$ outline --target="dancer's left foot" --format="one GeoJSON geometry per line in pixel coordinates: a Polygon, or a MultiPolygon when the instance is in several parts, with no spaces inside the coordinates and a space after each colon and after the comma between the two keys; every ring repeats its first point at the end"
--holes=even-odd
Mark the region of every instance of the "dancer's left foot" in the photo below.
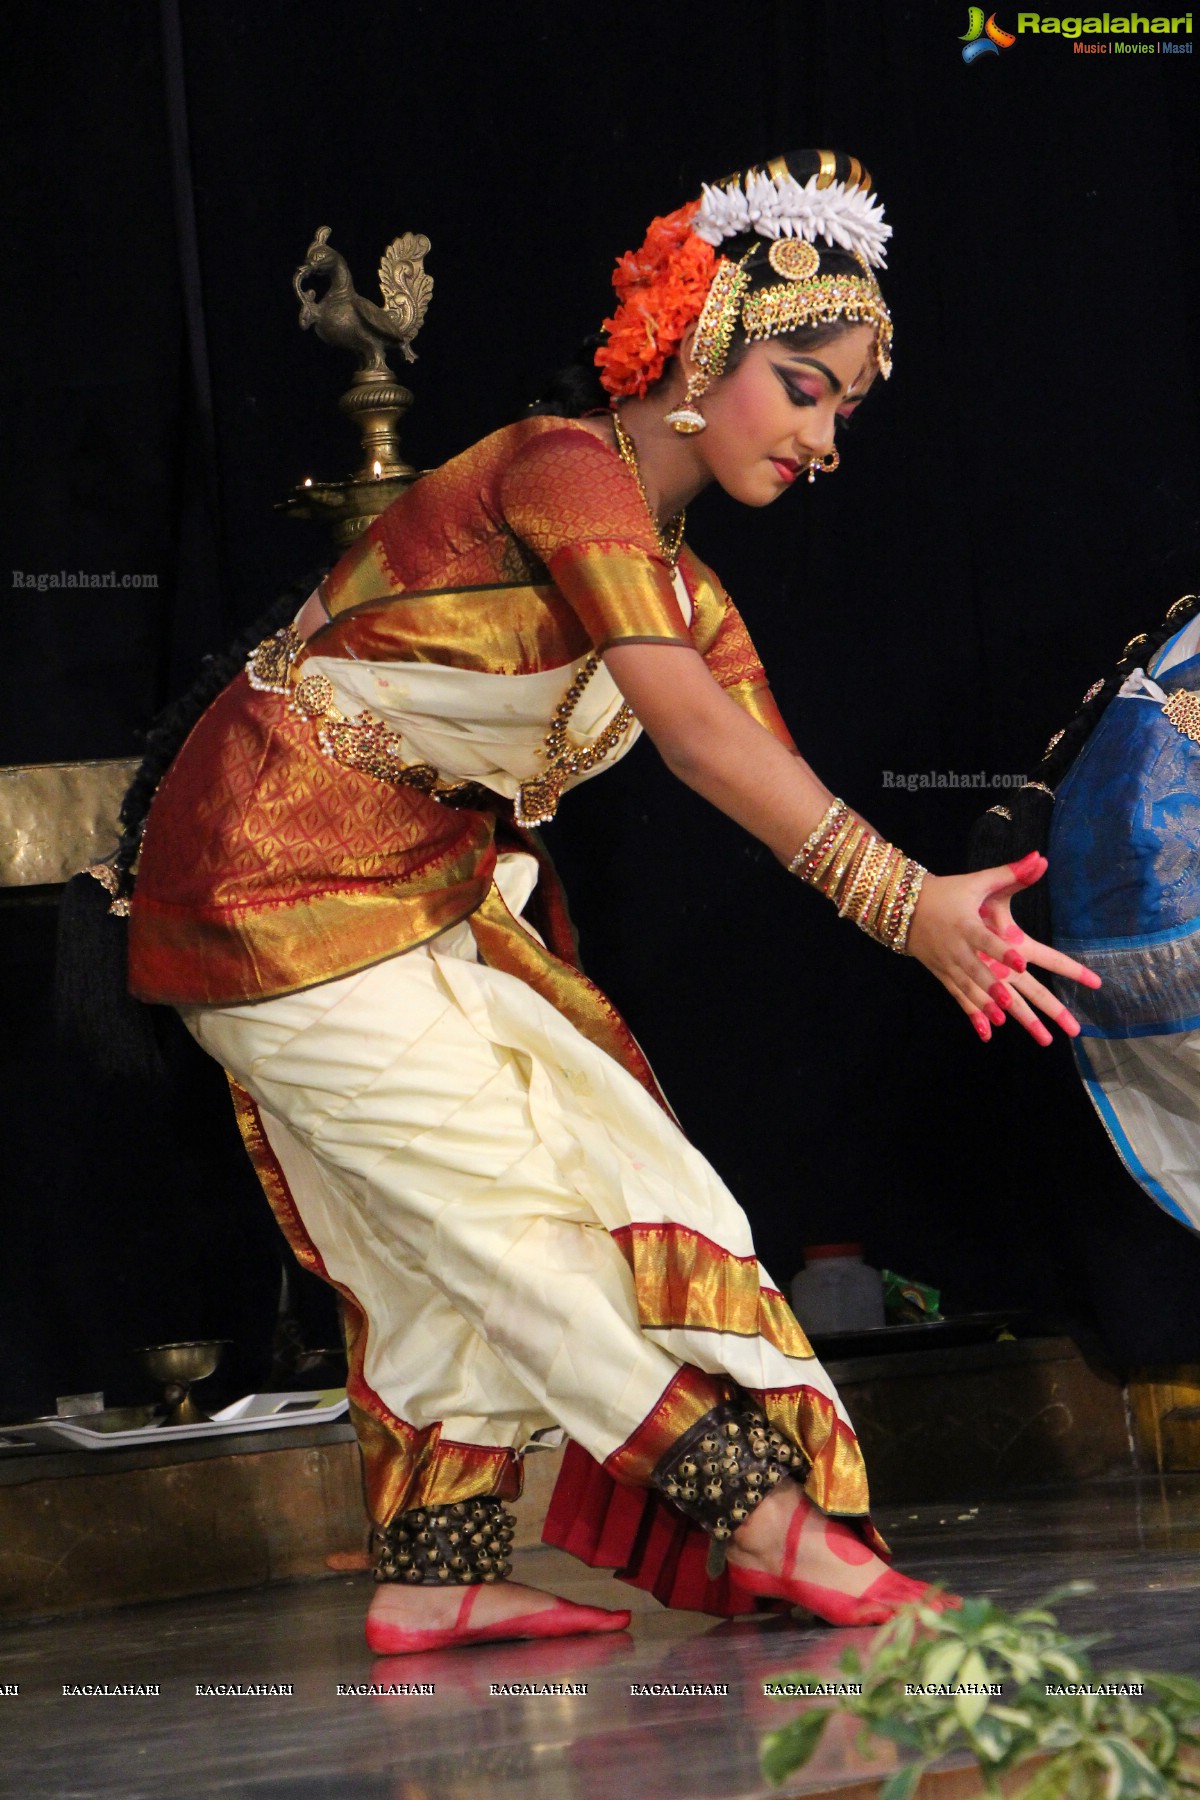
{"type": "Polygon", "coordinates": [[[939,1610],[961,1604],[958,1598],[891,1570],[848,1523],[822,1515],[793,1482],[775,1488],[751,1514],[732,1539],[727,1564],[730,1581],[746,1591],[806,1608],[828,1623],[844,1626],[876,1625],[886,1623],[900,1606],[922,1599],[939,1610]]]}

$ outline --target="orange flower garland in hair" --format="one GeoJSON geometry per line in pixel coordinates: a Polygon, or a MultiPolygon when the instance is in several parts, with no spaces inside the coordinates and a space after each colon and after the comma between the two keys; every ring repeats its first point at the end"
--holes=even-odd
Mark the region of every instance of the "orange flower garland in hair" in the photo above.
{"type": "Polygon", "coordinates": [[[719,261],[715,250],[691,230],[700,202],[691,202],[666,216],[653,219],[640,250],[625,253],[617,262],[612,283],[619,303],[613,316],[603,322],[608,341],[594,354],[603,387],[614,397],[642,395],[661,377],[667,360],[676,353],[687,327],[699,318],[719,261]]]}

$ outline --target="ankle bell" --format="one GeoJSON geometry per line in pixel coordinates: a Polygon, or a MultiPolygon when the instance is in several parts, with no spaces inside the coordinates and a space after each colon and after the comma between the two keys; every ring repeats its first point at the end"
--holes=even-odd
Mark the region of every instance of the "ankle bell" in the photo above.
{"type": "Polygon", "coordinates": [[[803,1479],[808,1467],[807,1460],[748,1399],[739,1398],[714,1407],[676,1441],[655,1469],[651,1481],[681,1511],[719,1542],[727,1541],[768,1493],[785,1478],[803,1479]]]}
{"type": "Polygon", "coordinates": [[[386,1525],[376,1526],[373,1534],[376,1553],[375,1580],[429,1585],[471,1585],[501,1581],[511,1573],[510,1553],[515,1527],[513,1516],[498,1498],[482,1497],[435,1507],[414,1508],[402,1513],[386,1525]]]}

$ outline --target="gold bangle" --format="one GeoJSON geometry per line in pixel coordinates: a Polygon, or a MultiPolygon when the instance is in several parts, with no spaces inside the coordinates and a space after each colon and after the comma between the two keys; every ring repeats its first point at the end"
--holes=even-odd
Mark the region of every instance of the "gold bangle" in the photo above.
{"type": "Polygon", "coordinates": [[[848,917],[871,937],[903,955],[906,949],[908,935],[927,871],[895,846],[877,836],[839,799],[834,800],[788,864],[789,871],[832,900],[841,917],[848,917]]]}
{"type": "Polygon", "coordinates": [[[880,940],[899,953],[904,953],[911,921],[926,871],[921,865],[910,859],[905,859],[900,880],[898,884],[887,916],[881,923],[880,940]]]}
{"type": "Polygon", "coordinates": [[[852,878],[844,889],[839,910],[841,916],[851,918],[856,925],[861,925],[867,905],[867,899],[875,884],[881,856],[890,847],[882,840],[872,835],[867,838],[862,854],[855,867],[852,878]]]}
{"type": "Polygon", "coordinates": [[[873,855],[866,888],[861,905],[855,917],[856,924],[872,935],[877,935],[876,903],[883,883],[897,854],[894,847],[885,841],[877,840],[876,850],[873,855]]]}
{"type": "Polygon", "coordinates": [[[894,902],[896,890],[902,875],[905,861],[901,852],[893,848],[893,855],[879,894],[875,918],[875,925],[880,937],[884,937],[886,932],[886,923],[890,916],[894,902]]]}
{"type": "Polygon", "coordinates": [[[827,882],[831,873],[852,841],[863,828],[852,813],[842,824],[827,845],[822,848],[811,868],[803,877],[828,896],[827,882]]]}
{"type": "Polygon", "coordinates": [[[824,876],[818,881],[819,890],[836,905],[861,852],[864,841],[869,835],[866,826],[856,820],[853,828],[824,876]]]}
{"type": "Polygon", "coordinates": [[[855,844],[853,856],[848,861],[844,878],[840,885],[836,900],[839,916],[846,917],[858,892],[862,872],[869,862],[873,845],[877,840],[863,826],[855,844]]]}
{"type": "Polygon", "coordinates": [[[789,872],[798,874],[803,863],[815,852],[828,833],[832,833],[851,816],[849,810],[841,800],[835,798],[822,816],[820,821],[788,864],[789,872]]]}
{"type": "Polygon", "coordinates": [[[909,931],[927,871],[923,866],[914,863],[910,865],[914,871],[914,876],[906,898],[899,926],[891,942],[891,948],[901,954],[905,953],[909,931]]]}

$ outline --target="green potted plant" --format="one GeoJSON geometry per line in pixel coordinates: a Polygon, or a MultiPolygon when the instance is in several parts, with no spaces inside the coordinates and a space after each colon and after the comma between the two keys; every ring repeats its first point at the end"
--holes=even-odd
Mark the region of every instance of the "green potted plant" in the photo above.
{"type": "MultiPolygon", "coordinates": [[[[1091,1591],[1089,1583],[1071,1583],[1032,1608],[1010,1614],[985,1599],[966,1599],[960,1608],[939,1612],[920,1602],[904,1609],[874,1637],[865,1658],[852,1648],[841,1657],[842,1690],[836,1705],[810,1705],[763,1740],[761,1764],[770,1781],[779,1783],[811,1758],[830,1719],[841,1709],[861,1721],[860,1745],[866,1750],[872,1736],[890,1741],[906,1760],[883,1780],[878,1800],[910,1800],[932,1763],[966,1752],[978,1762],[982,1793],[1022,1800],[1172,1800],[1200,1793],[1200,1683],[1187,1675],[1129,1670],[1096,1674],[1088,1653],[1099,1638],[1067,1636],[1049,1609],[1057,1600],[1091,1591]],[[1027,1775],[1023,1787],[1000,1783],[1013,1770],[1027,1775]]],[[[801,1670],[764,1684],[764,1692],[776,1698],[828,1694],[830,1680],[801,1670]]]]}

